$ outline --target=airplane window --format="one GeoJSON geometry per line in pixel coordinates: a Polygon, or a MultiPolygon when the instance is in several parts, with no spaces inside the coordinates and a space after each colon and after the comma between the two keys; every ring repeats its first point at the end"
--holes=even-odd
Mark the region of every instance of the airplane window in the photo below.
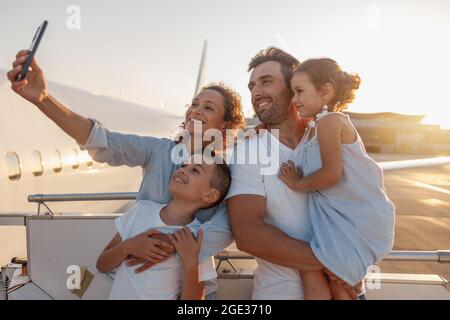
{"type": "Polygon", "coordinates": [[[69,155],[68,162],[72,167],[74,169],[78,169],[80,165],[79,157],[78,152],[75,148],[69,150],[69,155]]]}
{"type": "Polygon", "coordinates": [[[19,180],[20,179],[22,170],[20,162],[19,157],[15,152],[8,152],[5,157],[6,159],[6,164],[8,176],[10,180],[15,181],[19,180]]]}
{"type": "Polygon", "coordinates": [[[94,161],[93,160],[90,156],[87,151],[83,151],[80,156],[81,160],[82,163],[86,163],[87,167],[91,169],[94,165],[94,161]]]}
{"type": "Polygon", "coordinates": [[[31,158],[32,162],[31,161],[32,171],[33,175],[37,177],[42,175],[44,170],[44,168],[41,153],[38,151],[34,151],[31,158]]]}
{"type": "Polygon", "coordinates": [[[53,170],[56,173],[58,173],[62,171],[62,159],[60,151],[58,149],[54,149],[52,155],[52,160],[51,158],[53,170]]]}

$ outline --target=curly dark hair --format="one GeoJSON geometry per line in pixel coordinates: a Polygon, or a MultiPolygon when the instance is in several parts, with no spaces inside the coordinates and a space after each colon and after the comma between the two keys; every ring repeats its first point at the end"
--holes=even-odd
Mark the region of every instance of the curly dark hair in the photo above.
{"type": "Polygon", "coordinates": [[[240,96],[235,90],[219,81],[218,83],[211,83],[201,88],[200,92],[207,90],[213,90],[221,94],[224,99],[224,107],[225,111],[224,118],[225,121],[230,123],[227,128],[232,129],[237,129],[245,127],[245,120],[240,96]]]}
{"type": "Polygon", "coordinates": [[[250,71],[265,62],[272,61],[278,61],[281,65],[281,71],[284,77],[287,86],[290,88],[290,81],[293,75],[295,69],[300,63],[297,59],[288,53],[278,48],[274,47],[268,47],[268,48],[261,50],[250,60],[247,71],[250,71]]]}
{"type": "Polygon", "coordinates": [[[330,101],[330,105],[333,106],[331,111],[341,111],[347,108],[347,105],[351,103],[354,99],[356,90],[359,88],[361,80],[359,75],[345,72],[337,63],[335,60],[328,58],[320,58],[316,59],[310,59],[299,65],[295,71],[295,73],[303,72],[308,75],[311,81],[318,91],[320,90],[324,84],[329,83],[333,85],[335,92],[334,98],[330,101]]]}

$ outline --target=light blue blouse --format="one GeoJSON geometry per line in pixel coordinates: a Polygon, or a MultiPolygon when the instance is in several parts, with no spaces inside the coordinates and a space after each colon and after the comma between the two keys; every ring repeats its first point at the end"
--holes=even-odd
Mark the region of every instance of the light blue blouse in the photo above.
{"type": "MultiPolygon", "coordinates": [[[[141,166],[143,171],[143,179],[138,194],[137,200],[150,200],[163,204],[167,203],[172,199],[168,189],[169,182],[173,172],[181,166],[181,161],[173,162],[171,158],[171,153],[175,146],[175,142],[169,139],[112,132],[108,130],[96,120],[92,120],[94,125],[85,144],[79,146],[83,150],[87,150],[91,157],[98,162],[105,162],[112,166],[126,165],[130,167],[141,166]]],[[[216,254],[231,244],[233,240],[230,228],[226,204],[222,203],[212,208],[198,211],[195,217],[202,223],[203,237],[200,255],[201,262],[216,254]]]]}

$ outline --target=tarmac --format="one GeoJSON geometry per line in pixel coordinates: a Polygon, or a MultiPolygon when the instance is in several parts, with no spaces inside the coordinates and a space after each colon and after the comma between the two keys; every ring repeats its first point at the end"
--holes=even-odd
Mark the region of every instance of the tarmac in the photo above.
{"type": "MultiPolygon", "coordinates": [[[[445,166],[391,171],[384,173],[384,179],[385,187],[389,197],[394,203],[396,207],[396,220],[394,250],[450,250],[450,164],[445,166]]],[[[437,274],[450,281],[450,265],[430,262],[396,262],[386,261],[379,264],[382,272],[393,273],[426,273],[437,274]]],[[[385,161],[418,158],[420,157],[392,155],[394,156],[371,154],[376,161],[385,161]]]]}

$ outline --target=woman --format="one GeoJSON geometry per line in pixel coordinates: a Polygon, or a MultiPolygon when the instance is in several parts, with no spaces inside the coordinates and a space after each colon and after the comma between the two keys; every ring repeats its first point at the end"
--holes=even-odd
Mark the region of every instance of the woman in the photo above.
{"type": "MultiPolygon", "coordinates": [[[[12,90],[35,105],[64,131],[78,142],[82,150],[88,150],[92,158],[98,162],[106,162],[113,166],[125,165],[133,167],[141,166],[143,170],[143,178],[138,195],[137,200],[150,200],[160,203],[166,203],[171,199],[168,190],[168,184],[172,173],[180,167],[182,161],[173,161],[173,151],[176,145],[180,146],[179,142],[168,139],[164,139],[112,132],[106,129],[102,124],[95,120],[87,118],[72,111],[57,100],[48,91],[46,78],[34,58],[25,80],[15,81],[16,77],[22,70],[29,53],[26,49],[16,54],[16,59],[13,63],[13,69],[8,72],[8,78],[12,84],[12,90]]],[[[194,136],[195,121],[201,121],[202,127],[202,136],[209,129],[221,130],[224,135],[224,130],[241,128],[244,124],[244,119],[239,95],[231,89],[221,84],[205,86],[194,98],[191,105],[186,112],[184,126],[190,136],[194,136]]],[[[233,241],[229,226],[226,206],[222,203],[218,206],[197,212],[196,217],[205,224],[202,228],[204,232],[200,257],[201,261],[210,257],[228,246],[233,241]]],[[[155,238],[157,234],[150,232],[151,236],[147,243],[152,249],[154,261],[163,261],[173,252],[155,238]]],[[[131,265],[144,263],[137,271],[144,271],[153,264],[134,257],[129,260],[131,265]]],[[[195,149],[193,145],[194,139],[186,139],[182,143],[192,154],[195,149]]],[[[206,147],[211,141],[202,141],[202,148],[206,147]]],[[[191,154],[184,154],[185,159],[191,154]]]]}

